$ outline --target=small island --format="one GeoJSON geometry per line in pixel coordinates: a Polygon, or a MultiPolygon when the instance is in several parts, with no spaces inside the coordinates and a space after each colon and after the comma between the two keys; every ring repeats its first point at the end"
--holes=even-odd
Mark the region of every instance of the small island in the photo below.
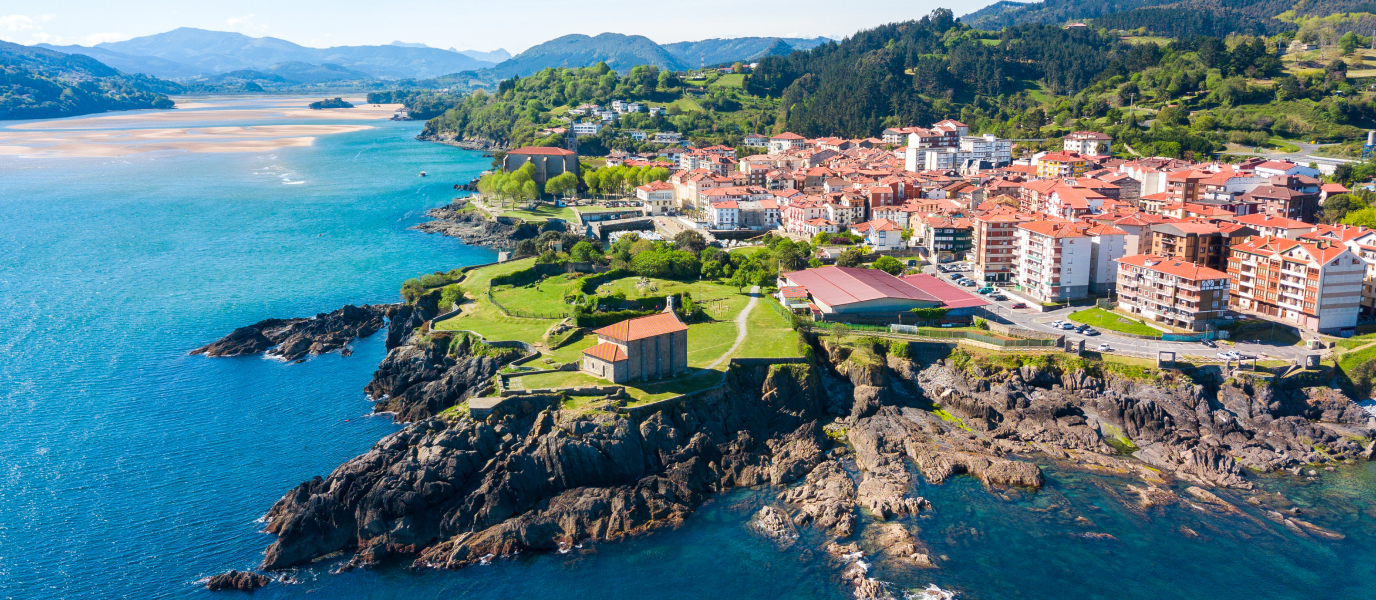
{"type": "Polygon", "coordinates": [[[352,108],[355,106],[339,97],[331,99],[326,99],[314,102],[308,105],[309,108],[314,110],[344,108],[352,108]]]}

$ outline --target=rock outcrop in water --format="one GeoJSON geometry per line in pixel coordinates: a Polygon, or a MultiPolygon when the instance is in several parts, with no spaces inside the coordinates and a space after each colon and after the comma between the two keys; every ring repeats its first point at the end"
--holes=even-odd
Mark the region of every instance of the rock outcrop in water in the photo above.
{"type": "Polygon", "coordinates": [[[318,355],[337,350],[346,355],[350,353],[347,346],[352,340],[368,337],[383,327],[386,317],[397,309],[397,305],[347,305],[330,313],[323,313],[311,318],[267,319],[252,325],[238,328],[220,340],[194,350],[190,353],[214,357],[240,356],[262,353],[270,357],[278,357],[291,362],[309,355],[318,355]]]}
{"type": "Polygon", "coordinates": [[[221,591],[230,590],[250,592],[267,585],[270,580],[267,576],[249,571],[243,572],[232,570],[228,572],[213,576],[206,580],[206,586],[209,591],[221,591]]]}
{"type": "Polygon", "coordinates": [[[434,220],[413,226],[412,229],[428,233],[437,233],[462,240],[465,244],[481,246],[502,250],[512,250],[520,240],[536,237],[540,233],[540,229],[533,225],[512,225],[487,219],[482,212],[462,210],[463,202],[431,209],[426,214],[434,220]]]}
{"type": "MultiPolygon", "coordinates": [[[[758,510],[751,525],[783,547],[793,546],[803,528],[815,527],[859,598],[894,597],[893,587],[867,576],[867,557],[909,567],[941,568],[912,523],[934,507],[915,493],[918,476],[933,485],[967,473],[998,494],[1010,488],[1037,489],[1045,482],[1031,456],[1142,477],[1146,487],[1128,486],[1142,508],[1178,502],[1170,480],[1185,481],[1195,502],[1214,507],[1203,487],[1250,487],[1244,467],[1264,471],[1317,462],[1358,459],[1368,448],[1354,439],[1373,434],[1367,415],[1340,393],[1324,388],[1294,389],[1238,381],[1113,371],[1101,363],[1047,355],[1016,359],[1017,365],[983,364],[958,351],[950,358],[916,362],[879,344],[821,348],[821,364],[732,367],[723,387],[700,397],[644,411],[626,411],[595,402],[569,407],[559,395],[525,395],[519,404],[480,420],[447,408],[463,402],[506,361],[464,337],[418,336],[392,328],[400,337],[368,387],[380,410],[412,423],[333,472],[297,486],[270,509],[268,530],[279,537],[267,550],[263,568],[278,569],[341,550],[357,551],[347,566],[368,566],[392,556],[414,557],[416,567],[456,568],[526,551],[562,550],[583,542],[609,540],[681,522],[712,494],[734,486],[779,485],[778,501],[758,510]],[[875,519],[862,528],[861,510],[875,519]]],[[[1316,527],[1287,515],[1276,523],[1324,538],[1316,527]]]]}
{"type": "Polygon", "coordinates": [[[496,414],[482,421],[459,415],[427,418],[381,440],[369,452],[342,465],[327,478],[315,478],[290,492],[270,510],[268,530],[279,537],[267,550],[264,568],[283,568],[318,555],[345,549],[358,549],[352,564],[367,566],[394,554],[416,555],[418,565],[454,568],[526,550],[553,550],[572,543],[613,539],[663,525],[679,523],[710,495],[727,487],[793,483],[822,461],[830,440],[821,432],[821,387],[813,370],[803,365],[733,369],[728,384],[711,398],[675,406],[639,418],[620,413],[559,409],[559,396],[527,396],[517,412],[496,414]]]}

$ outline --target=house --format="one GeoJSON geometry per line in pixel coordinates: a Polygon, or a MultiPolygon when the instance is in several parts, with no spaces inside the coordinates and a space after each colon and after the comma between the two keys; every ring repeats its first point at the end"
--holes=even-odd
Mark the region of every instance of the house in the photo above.
{"type": "Polygon", "coordinates": [[[604,327],[593,332],[600,342],[583,352],[582,372],[617,383],[658,379],[675,376],[687,372],[687,327],[676,317],[671,304],[661,313],[627,320],[604,327]]]}
{"type": "Polygon", "coordinates": [[[666,131],[668,132],[657,132],[654,136],[652,140],[654,143],[675,144],[680,143],[682,139],[682,134],[678,132],[666,131]]]}
{"type": "Polygon", "coordinates": [[[638,130],[632,130],[628,132],[628,137],[633,140],[638,141],[644,141],[647,139],[647,135],[644,131],[638,130]]]}
{"type": "Polygon", "coordinates": [[[636,196],[642,203],[643,212],[646,216],[661,215],[671,212],[674,208],[674,187],[670,184],[660,180],[636,187],[636,196]]]}
{"type": "Polygon", "coordinates": [[[1289,239],[1296,239],[1315,230],[1315,225],[1298,220],[1258,213],[1234,218],[1233,222],[1249,227],[1255,231],[1254,235],[1266,236],[1289,239]]]}
{"type": "Polygon", "coordinates": [[[972,248],[971,244],[973,225],[970,219],[945,216],[932,216],[921,220],[921,226],[920,237],[922,246],[926,248],[930,257],[936,258],[954,257],[958,258],[963,256],[972,248]]]}
{"type": "Polygon", "coordinates": [[[751,133],[744,136],[743,141],[744,146],[750,148],[769,148],[770,137],[764,135],[751,133]]]}
{"type": "Polygon", "coordinates": [[[543,186],[549,179],[566,172],[577,174],[579,170],[578,157],[576,153],[566,149],[554,147],[543,147],[527,146],[508,151],[504,156],[502,163],[503,171],[512,172],[529,163],[535,165],[536,170],[533,178],[536,183],[543,186]]]}
{"type": "Polygon", "coordinates": [[[805,146],[806,139],[800,135],[789,132],[787,132],[773,136],[769,140],[768,148],[771,154],[780,154],[796,148],[801,148],[805,146]]]}
{"type": "Polygon", "coordinates": [[[665,108],[661,106],[659,107],[651,106],[653,107],[649,107],[648,112],[651,116],[657,116],[665,114],[665,108]]]}
{"type": "Polygon", "coordinates": [[[740,220],[740,212],[738,204],[736,200],[724,200],[710,204],[708,212],[709,223],[713,229],[723,230],[730,229],[735,229],[739,226],[740,220]]]}
{"type": "Polygon", "coordinates": [[[593,135],[597,135],[601,131],[604,126],[600,123],[592,122],[579,122],[572,125],[572,130],[577,137],[581,137],[593,135]]]}
{"type": "Polygon", "coordinates": [[[816,218],[804,222],[800,228],[800,232],[808,237],[812,237],[819,233],[837,233],[839,230],[838,224],[833,221],[822,218],[816,218]]]}
{"type": "Polygon", "coordinates": [[[1060,152],[1058,153],[1046,153],[1036,159],[1037,177],[1042,178],[1081,178],[1088,169],[1090,162],[1087,157],[1074,153],[1060,152]]]}
{"type": "Polygon", "coordinates": [[[1366,264],[1345,245],[1328,241],[1311,242],[1267,237],[1252,237],[1232,247],[1227,270],[1231,280],[1230,308],[1262,314],[1321,333],[1337,334],[1355,329],[1360,308],[1366,264]]]}
{"type": "Polygon", "coordinates": [[[907,244],[902,238],[903,229],[894,223],[884,219],[879,219],[851,225],[850,231],[863,238],[872,251],[879,252],[890,252],[906,248],[907,244]]]}
{"type": "Polygon", "coordinates": [[[1111,155],[1112,137],[1099,132],[1077,131],[1066,135],[1063,139],[1063,152],[1092,156],[1104,156],[1111,155]]]}
{"type": "Polygon", "coordinates": [[[1118,258],[1117,292],[1119,309],[1168,326],[1193,331],[1205,331],[1209,324],[1222,318],[1228,309],[1230,280],[1228,273],[1181,260],[1149,254],[1118,258]]]}

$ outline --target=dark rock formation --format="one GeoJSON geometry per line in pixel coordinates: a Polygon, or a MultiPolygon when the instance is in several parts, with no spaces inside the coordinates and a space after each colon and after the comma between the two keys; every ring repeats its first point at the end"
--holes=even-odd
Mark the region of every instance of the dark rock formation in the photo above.
{"type": "Polygon", "coordinates": [[[210,577],[206,582],[206,586],[209,591],[233,590],[250,592],[258,588],[265,587],[271,580],[265,575],[248,571],[242,572],[231,570],[231,571],[210,577]]]}
{"type": "Polygon", "coordinates": [[[619,413],[559,411],[559,397],[523,397],[523,410],[478,421],[464,416],[425,419],[383,439],[367,453],[338,467],[328,478],[316,478],[293,489],[270,510],[268,530],[279,537],[266,552],[264,568],[283,568],[322,554],[345,549],[358,549],[352,564],[366,566],[394,554],[417,555],[417,565],[454,568],[523,550],[550,550],[572,542],[614,539],[665,524],[679,523],[709,495],[726,487],[792,483],[820,463],[830,442],[821,431],[821,384],[806,365],[733,369],[724,388],[713,398],[671,407],[637,418],[619,413]]]}
{"type": "Polygon", "coordinates": [[[236,356],[263,353],[271,357],[278,357],[291,361],[336,350],[349,355],[347,345],[354,340],[370,336],[384,325],[384,316],[396,309],[396,305],[369,305],[359,306],[348,305],[330,313],[322,313],[312,318],[268,319],[255,324],[237,329],[218,341],[194,350],[190,354],[201,354],[212,357],[236,356]]]}
{"type": "Polygon", "coordinates": [[[395,413],[394,419],[399,422],[412,422],[435,416],[480,391],[506,362],[497,357],[472,354],[472,339],[465,336],[456,340],[444,332],[435,332],[427,345],[410,344],[392,348],[379,366],[364,392],[375,401],[374,411],[395,413]]]}
{"type": "Polygon", "coordinates": [[[476,211],[461,211],[464,202],[457,203],[429,210],[426,214],[434,220],[413,226],[412,229],[428,233],[437,233],[462,240],[465,244],[481,246],[502,250],[512,250],[520,240],[536,237],[540,232],[539,228],[531,224],[511,225],[487,219],[483,213],[476,211]]]}

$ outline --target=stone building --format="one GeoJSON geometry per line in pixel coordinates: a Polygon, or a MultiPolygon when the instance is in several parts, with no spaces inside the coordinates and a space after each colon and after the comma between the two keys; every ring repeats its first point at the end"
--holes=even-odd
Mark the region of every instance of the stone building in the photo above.
{"type": "Polygon", "coordinates": [[[662,313],[627,320],[596,330],[599,343],[583,352],[582,370],[589,374],[615,383],[658,379],[675,376],[687,372],[687,328],[672,310],[672,304],[662,313]]]}
{"type": "Polygon", "coordinates": [[[503,158],[502,167],[504,171],[511,172],[518,170],[528,162],[534,164],[535,168],[534,180],[542,186],[550,179],[565,172],[571,172],[578,175],[578,157],[575,152],[565,149],[553,147],[523,147],[508,151],[503,158]]]}

